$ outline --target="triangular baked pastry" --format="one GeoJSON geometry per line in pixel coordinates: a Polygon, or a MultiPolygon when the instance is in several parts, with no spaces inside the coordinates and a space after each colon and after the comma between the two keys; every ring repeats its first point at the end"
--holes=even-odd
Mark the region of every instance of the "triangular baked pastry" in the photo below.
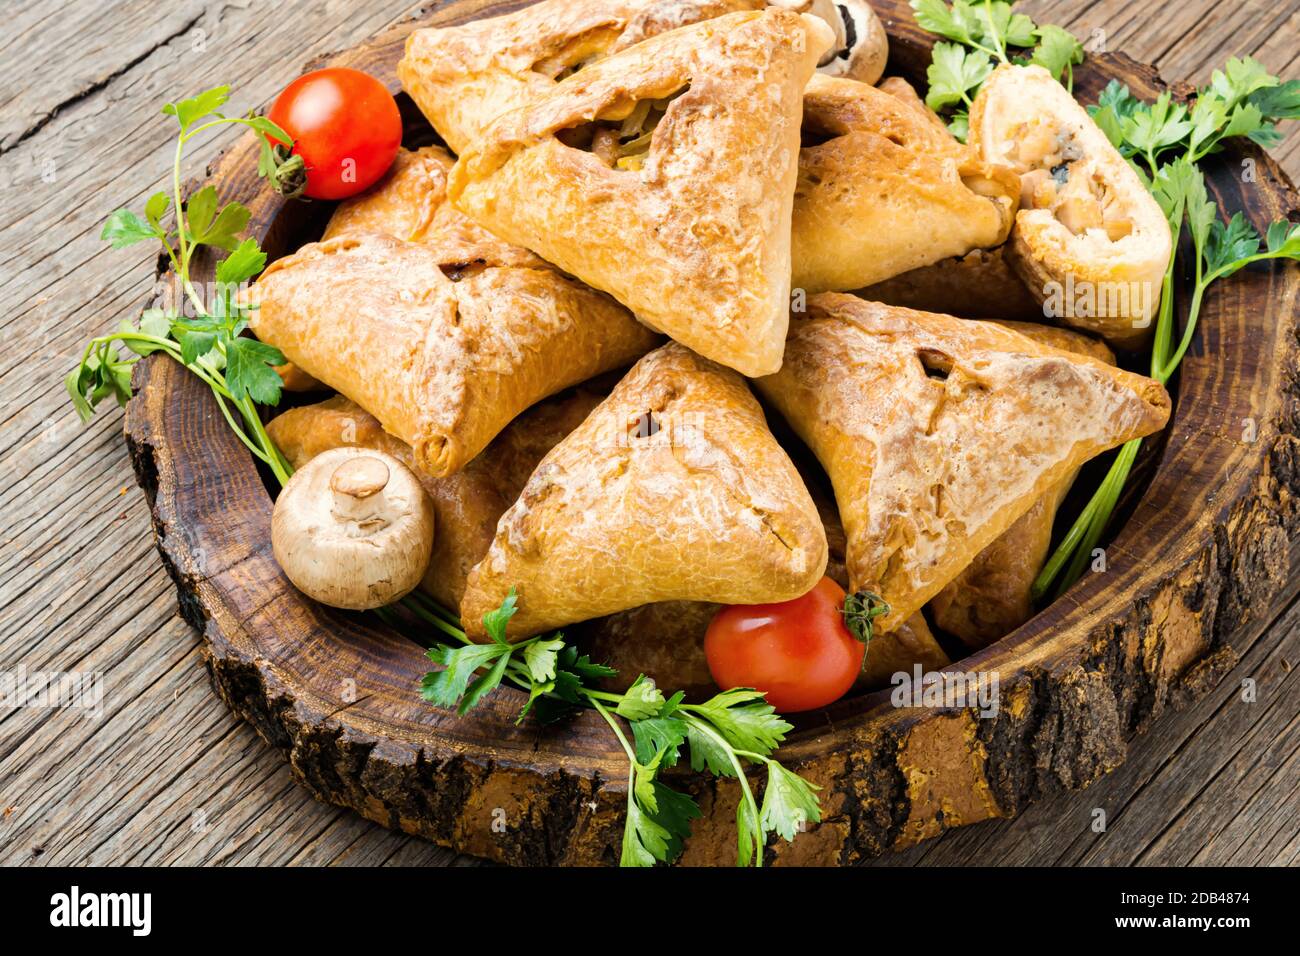
{"type": "Polygon", "coordinates": [[[759,406],[741,377],[672,343],[643,358],[594,412],[543,459],[517,501],[501,519],[489,554],[471,573],[461,609],[462,622],[470,635],[483,638],[482,616],[500,605],[512,587],[517,589],[519,611],[509,626],[512,639],[653,602],[683,600],[746,604],[788,600],[807,592],[821,577],[827,562],[826,538],[815,507],[793,464],[771,435],[759,406]]]}
{"type": "MultiPolygon", "coordinates": [[[[936,626],[960,639],[969,647],[980,648],[1006,635],[1029,619],[1033,613],[1031,587],[1048,554],[1056,512],[1077,475],[1077,468],[1038,498],[1020,518],[974,558],[972,562],[931,600],[930,607],[936,626]]],[[[1062,328],[1023,322],[998,322],[1041,344],[1075,354],[1088,356],[1113,366],[1114,354],[1100,341],[1062,328]]]]}
{"type": "Polygon", "coordinates": [[[449,196],[461,211],[502,238],[528,248],[591,285],[609,292],[646,323],[707,357],[752,377],[778,369],[789,315],[791,214],[797,163],[802,90],[832,36],[824,20],[770,8],[762,12],[730,14],[657,36],[592,64],[520,109],[500,117],[459,159],[449,182],[449,196]]]}
{"type": "Polygon", "coordinates": [[[848,541],[847,565],[852,590],[871,590],[890,604],[892,611],[878,622],[885,632],[916,612],[1047,491],[1096,453],[1162,428],[1169,416],[1170,398],[1159,383],[1085,357],[1060,352],[996,324],[890,307],[836,293],[810,297],[808,314],[794,317],[782,371],[757,381],[755,386],[782,414],[822,463],[832,482],[848,541]]]}
{"type": "Polygon", "coordinates": [[[249,324],[260,339],[278,347],[297,369],[347,396],[375,416],[389,433],[412,446],[419,467],[434,477],[455,472],[484,448],[513,418],[536,401],[609,370],[627,366],[661,341],[612,299],[555,270],[528,251],[495,238],[447,205],[445,189],[451,158],[438,148],[401,153],[390,175],[361,196],[341,204],[328,225],[327,237],[269,265],[251,291],[258,305],[249,324]]]}
{"type": "Polygon", "coordinates": [[[454,152],[464,153],[496,117],[524,105],[562,79],[611,54],[655,34],[731,12],[762,9],[763,0],[543,0],[516,12],[447,27],[426,27],[410,33],[397,69],[401,84],[454,152]]]}
{"type": "Polygon", "coordinates": [[[1069,91],[1041,66],[1002,65],[984,81],[969,114],[970,144],[986,162],[1009,165],[1021,178],[1021,204],[1008,248],[1009,259],[1028,288],[1059,322],[1100,334],[1118,348],[1139,348],[1150,336],[1171,251],[1171,234],[1165,215],[1135,172],[1069,91]]]}
{"type": "Polygon", "coordinates": [[[411,467],[434,504],[436,530],[430,563],[419,587],[448,609],[459,608],[469,571],[488,551],[498,519],[516,498],[539,461],[559,441],[581,422],[604,396],[581,387],[539,402],[508,425],[484,450],[459,472],[439,479],[428,475],[415,466],[410,446],[385,432],[376,419],[342,396],[285,411],[268,423],[267,432],[295,470],[323,451],[348,446],[384,451],[411,467]]]}
{"type": "Polygon", "coordinates": [[[1018,202],[1019,178],[1006,167],[988,165],[905,100],[859,82],[815,75],[804,94],[803,138],[793,213],[793,286],[809,293],[857,289],[974,249],[999,245],[1007,238],[1018,202]]]}

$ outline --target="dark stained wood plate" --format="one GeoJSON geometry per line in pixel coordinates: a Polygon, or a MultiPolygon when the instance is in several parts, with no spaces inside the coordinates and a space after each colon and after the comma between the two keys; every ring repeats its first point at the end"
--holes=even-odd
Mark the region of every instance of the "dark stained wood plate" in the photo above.
{"type": "MultiPolygon", "coordinates": [[[[1300,325],[1300,270],[1288,265],[1249,270],[1214,287],[1177,383],[1176,410],[1148,484],[1108,548],[1108,571],[1090,575],[1019,630],[955,667],[998,673],[1002,701],[997,717],[981,720],[971,710],[895,709],[884,692],[843,700],[822,714],[806,716],[781,750],[782,760],[823,787],[824,821],[792,843],[768,848],[771,863],[846,863],[934,836],[946,828],[1014,814],[1045,793],[1084,786],[1123,761],[1130,745],[1163,711],[1215,682],[1234,663],[1233,634],[1249,625],[1286,581],[1288,541],[1300,526],[1300,325]]],[[[415,689],[428,664],[418,645],[367,616],[325,609],[302,597],[280,573],[269,548],[271,498],[253,461],[227,429],[205,386],[172,361],[155,356],[139,363],[125,429],[137,475],[150,500],[159,553],[177,585],[183,616],[201,632],[214,687],[232,709],[287,755],[296,778],[320,799],[465,852],[512,864],[614,863],[621,835],[627,765],[618,744],[594,712],[550,728],[513,723],[523,695],[503,688],[463,719],[425,704],[415,689]]],[[[275,259],[316,235],[325,207],[282,202],[255,177],[256,142],[245,137],[208,172],[224,200],[239,199],[254,211],[249,231],[275,259]]],[[[1269,157],[1249,146],[1228,151],[1210,167],[1212,196],[1227,210],[1243,209],[1258,228],[1300,210],[1295,191],[1269,157]]],[[[454,23],[511,11],[524,3],[456,0],[321,62],[364,69],[399,91],[395,70],[406,35],[418,25],[454,23]]],[[[682,858],[689,864],[733,861],[735,785],[690,778],[705,813],[682,858]]],[[[891,39],[890,72],[922,83],[930,44],[902,0],[875,0],[891,39]]],[[[1076,71],[1076,94],[1087,103],[1114,77],[1148,100],[1166,88],[1152,70],[1122,55],[1098,54],[1076,71]]],[[[419,139],[423,122],[408,100],[403,106],[412,138],[419,139]]],[[[197,279],[210,278],[213,261],[196,261],[197,279]]]]}

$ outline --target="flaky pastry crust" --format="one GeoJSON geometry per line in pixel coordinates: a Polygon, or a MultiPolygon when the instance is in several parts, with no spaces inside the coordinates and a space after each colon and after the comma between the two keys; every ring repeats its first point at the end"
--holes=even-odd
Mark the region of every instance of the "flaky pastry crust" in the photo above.
{"type": "Polygon", "coordinates": [[[1045,493],[1095,454],[1163,427],[1170,412],[1169,398],[1161,384],[1088,358],[1060,352],[996,324],[890,307],[837,293],[810,297],[808,314],[794,317],[783,370],[754,383],[815,453],[831,479],[848,539],[848,570],[852,589],[873,591],[892,607],[878,622],[885,632],[914,614],[1045,493]]]}
{"type": "Polygon", "coordinates": [[[996,246],[1006,240],[1019,199],[1019,178],[1006,167],[986,164],[904,100],[859,82],[816,75],[805,89],[803,124],[806,145],[801,149],[793,215],[793,287],[810,292],[854,290],[977,248],[996,246]]]}
{"type": "Polygon", "coordinates": [[[607,371],[629,365],[660,341],[612,299],[559,272],[527,250],[505,243],[466,219],[446,202],[446,179],[453,160],[443,149],[430,148],[414,152],[401,151],[390,173],[369,191],[338,206],[323,239],[271,264],[253,288],[252,331],[280,349],[296,369],[351,398],[374,415],[391,434],[412,446],[420,469],[436,477],[454,472],[480,452],[513,418],[536,401],[607,371]]]}
{"type": "MultiPolygon", "coordinates": [[[[1056,513],[1077,476],[1077,469],[1048,490],[1002,534],[975,557],[971,564],[929,602],[936,625],[974,649],[981,648],[1016,629],[1033,615],[1031,586],[1047,557],[1056,513]]],[[[1024,322],[1000,322],[1004,325],[1043,345],[1092,358],[1113,366],[1115,359],[1112,351],[1097,339],[1056,327],[1024,322]]]]}
{"type": "Polygon", "coordinates": [[[594,63],[519,109],[498,118],[453,169],[448,193],[457,207],[504,239],[526,247],[627,305],[641,320],[705,356],[751,376],[770,373],[780,366],[790,290],[790,221],[797,162],[801,92],[831,36],[824,21],[771,8],[761,12],[731,14],[660,35],[594,63]],[[559,134],[596,122],[624,120],[643,101],[667,102],[640,169],[614,168],[594,152],[566,144],[559,134]]]}
{"type": "Polygon", "coordinates": [[[432,27],[412,31],[397,69],[402,85],[452,150],[460,155],[472,145],[494,119],[549,91],[561,77],[649,37],[731,12],[762,9],[762,0],[544,0],[509,15],[473,21],[452,27],[432,27]]]}
{"type": "Polygon", "coordinates": [[[489,554],[472,572],[460,612],[469,634],[483,638],[482,615],[500,605],[511,587],[517,588],[519,610],[509,627],[511,639],[649,603],[676,600],[750,604],[791,599],[808,591],[822,575],[827,559],[826,539],[817,512],[794,466],[768,430],[761,410],[740,376],[672,342],[642,359],[593,413],[542,460],[517,501],[500,520],[489,554]]]}

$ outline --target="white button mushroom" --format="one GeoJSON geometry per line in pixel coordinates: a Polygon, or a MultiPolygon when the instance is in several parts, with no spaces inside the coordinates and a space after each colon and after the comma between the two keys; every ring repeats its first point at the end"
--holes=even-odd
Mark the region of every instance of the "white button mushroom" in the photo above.
{"type": "Polygon", "coordinates": [[[376,450],[346,447],[329,450],[312,459],[292,476],[277,499],[272,516],[273,555],[297,589],[325,605],[356,610],[378,608],[400,598],[417,587],[429,564],[434,532],[434,512],[430,499],[412,472],[397,459],[376,450]]]}
{"type": "Polygon", "coordinates": [[[827,75],[844,77],[874,84],[883,74],[888,54],[888,40],[883,26],[866,0],[774,0],[773,5],[818,16],[830,25],[835,35],[835,41],[818,65],[818,71],[827,75]]]}

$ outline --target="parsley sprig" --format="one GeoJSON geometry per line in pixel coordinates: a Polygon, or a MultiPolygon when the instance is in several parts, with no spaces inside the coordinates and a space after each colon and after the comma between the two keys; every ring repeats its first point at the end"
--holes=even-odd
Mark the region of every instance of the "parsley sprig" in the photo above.
{"type": "Polygon", "coordinates": [[[1215,70],[1208,85],[1199,89],[1191,106],[1174,101],[1170,93],[1162,93],[1153,104],[1144,103],[1118,80],[1112,80],[1088,112],[1123,156],[1144,163],[1146,173],[1153,178],[1159,174],[1162,158],[1171,153],[1194,164],[1221,149],[1224,140],[1244,136],[1265,149],[1279,145],[1283,135],[1276,129],[1279,121],[1300,118],[1300,81],[1282,82],[1251,57],[1229,59],[1223,71],[1215,70]]]}
{"type": "MultiPolygon", "coordinates": [[[[1214,71],[1210,83],[1198,91],[1191,105],[1176,102],[1165,92],[1152,103],[1141,102],[1125,85],[1113,80],[1089,112],[1117,149],[1129,160],[1168,218],[1175,252],[1165,273],[1150,360],[1150,375],[1165,385],[1173,377],[1193,339],[1207,289],[1253,263],[1277,259],[1300,260],[1300,226],[1281,219],[1271,224],[1262,238],[1240,211],[1225,220],[1208,196],[1200,161],[1221,150],[1226,140],[1243,136],[1264,147],[1279,143],[1278,121],[1300,118],[1300,81],[1282,82],[1250,57],[1229,60],[1224,71],[1214,71]],[[1177,334],[1175,276],[1180,274],[1178,250],[1185,230],[1191,241],[1192,286],[1181,334],[1177,334]]],[[[1032,585],[1034,600],[1058,596],[1079,578],[1110,523],[1143,443],[1140,438],[1123,445],[1100,484],[1032,585]]]]}
{"type": "MultiPolygon", "coordinates": [[[[1199,162],[1221,150],[1226,140],[1243,136],[1267,149],[1282,141],[1276,125],[1283,120],[1300,118],[1300,81],[1283,82],[1251,57],[1230,59],[1196,95],[1190,105],[1175,101],[1168,91],[1149,104],[1134,96],[1128,86],[1113,80],[1087,111],[1156,198],[1169,222],[1175,251],[1165,273],[1150,362],[1151,376],[1165,385],[1172,378],[1192,341],[1207,288],[1251,264],[1273,259],[1300,260],[1300,227],[1283,219],[1270,224],[1263,239],[1239,211],[1223,221],[1216,204],[1209,200],[1199,162]],[[1185,223],[1191,239],[1194,275],[1186,319],[1177,338],[1175,308],[1178,253],[1185,223]]],[[[1028,18],[1011,12],[1011,4],[932,0],[911,0],[918,22],[924,29],[957,42],[935,44],[927,103],[937,111],[961,102],[968,109],[979,86],[998,62],[1039,62],[1070,87],[1072,65],[1082,62],[1082,49],[1072,35],[1058,27],[1034,25],[1028,18]],[[1030,40],[1037,44],[1031,57],[1008,60],[1007,47],[1027,47],[1030,40]]],[[[1080,577],[1111,520],[1143,442],[1139,438],[1122,446],[1099,486],[1041,570],[1032,587],[1034,601],[1058,597],[1080,577]]],[[[959,108],[949,126],[960,139],[966,139],[966,112],[959,108]]]]}
{"type": "Polygon", "coordinates": [[[490,642],[473,644],[449,613],[421,594],[411,595],[407,608],[458,642],[458,646],[437,643],[427,654],[441,669],[426,674],[421,689],[426,701],[465,713],[480,703],[485,695],[507,680],[529,693],[518,720],[534,710],[542,720],[552,720],[581,706],[595,709],[610,726],[629,759],[627,813],[620,861],[623,866],[648,866],[676,859],[700,810],[692,797],[668,786],[661,778],[661,771],[677,766],[686,747],[692,770],[736,779],[742,793],[737,813],[737,864],[762,866],[764,848],[773,833],[789,841],[807,825],[821,821],[816,786],[783,767],[772,755],[793,726],[776,714],[761,692],[742,688],[725,691],[699,704],[687,703],[681,691],[666,697],[653,681],[641,674],[623,694],[599,690],[592,683],[617,672],[582,655],[558,633],[534,637],[511,645],[506,639],[507,624],[517,609],[513,588],[500,607],[483,617],[490,642]],[[746,765],[766,770],[766,783],[760,803],[748,779],[746,765]]]}
{"type": "Polygon", "coordinates": [[[951,4],[938,0],[910,0],[917,22],[922,28],[955,42],[936,42],[927,74],[928,90],[925,103],[937,112],[947,112],[949,129],[961,142],[967,139],[969,110],[981,84],[999,64],[1022,63],[1041,65],[1072,89],[1073,65],[1083,62],[1083,47],[1070,32],[1053,25],[1038,26],[1029,16],[1013,12],[1011,3],[998,0],[955,0],[951,4]]]}
{"type": "Polygon", "coordinates": [[[116,249],[147,241],[159,241],[179,289],[180,309],[147,309],[136,326],[126,320],[116,331],[90,340],[79,363],[64,382],[82,421],[90,420],[98,403],[112,396],[123,406],[129,400],[131,371],[138,358],[160,351],[184,365],[210,388],[227,423],[252,454],[267,465],[282,484],[292,470],[266,434],[256,404],[278,405],[282,382],[275,368],[286,361],[278,349],[243,335],[250,313],[238,296],[239,288],[263,269],[267,257],[254,239],[238,239],[250,220],[250,210],[238,201],[221,204],[215,188],[208,184],[183,202],[181,187],[181,169],[186,145],[197,136],[226,125],[241,125],[263,134],[260,174],[274,179],[278,166],[265,134],[289,143],[287,134],[267,118],[255,115],[227,116],[218,111],[228,100],[229,88],[223,85],[181,102],[165,104],[161,112],[174,118],[179,126],[173,162],[171,192],[157,191],[145,203],[142,216],[124,208],[111,213],[100,236],[116,249]],[[205,301],[189,275],[194,254],[203,245],[230,253],[217,265],[211,298],[205,301]]]}
{"type": "MultiPolygon", "coordinates": [[[[1206,291],[1211,285],[1254,263],[1275,259],[1300,260],[1300,225],[1281,220],[1271,223],[1263,239],[1240,211],[1223,221],[1216,204],[1208,198],[1203,173],[1192,159],[1191,147],[1171,163],[1159,167],[1149,187],[1169,221],[1176,251],[1185,227],[1192,242],[1193,276],[1191,295],[1181,334],[1176,337],[1175,282],[1178,254],[1173,255],[1165,275],[1150,362],[1150,376],[1165,385],[1171,380],[1193,339],[1206,291]]],[[[1137,438],[1122,446],[1103,480],[1033,582],[1033,599],[1042,600],[1054,586],[1054,599],[1080,578],[1111,520],[1143,442],[1137,438]]]]}

